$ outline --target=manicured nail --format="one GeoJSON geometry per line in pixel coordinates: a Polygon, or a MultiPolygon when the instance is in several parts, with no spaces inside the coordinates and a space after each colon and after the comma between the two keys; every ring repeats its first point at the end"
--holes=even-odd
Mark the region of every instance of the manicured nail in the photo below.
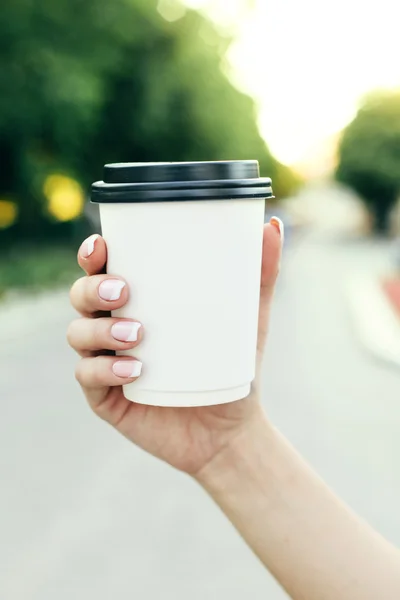
{"type": "Polygon", "coordinates": [[[142,369],[142,363],[139,361],[119,361],[114,363],[112,369],[114,374],[119,377],[124,378],[135,378],[140,376],[142,369]]]}
{"type": "Polygon", "coordinates": [[[99,286],[98,291],[100,298],[107,301],[114,301],[119,299],[121,295],[122,289],[127,285],[123,281],[115,279],[104,280],[99,286]]]}
{"type": "Polygon", "coordinates": [[[138,334],[141,324],[137,322],[122,321],[114,324],[111,328],[111,333],[114,338],[119,341],[130,342],[138,341],[138,334]]]}
{"type": "Polygon", "coordinates": [[[270,224],[275,227],[278,231],[281,237],[282,242],[283,244],[284,238],[284,225],[282,221],[278,217],[274,216],[270,219],[270,224]]]}
{"type": "Polygon", "coordinates": [[[95,247],[95,243],[97,239],[99,236],[98,234],[94,234],[88,238],[84,241],[81,247],[80,253],[83,258],[88,258],[93,252],[95,247]]]}

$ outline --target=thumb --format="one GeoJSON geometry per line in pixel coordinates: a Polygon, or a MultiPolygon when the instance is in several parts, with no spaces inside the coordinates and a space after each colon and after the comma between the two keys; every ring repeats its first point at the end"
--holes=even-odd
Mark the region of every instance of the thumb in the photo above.
{"type": "Polygon", "coordinates": [[[264,226],[264,230],[262,256],[262,263],[260,297],[257,350],[257,357],[258,369],[261,362],[267,335],[270,309],[276,281],[279,272],[281,253],[284,237],[284,226],[281,220],[276,217],[272,217],[269,223],[264,226]]]}

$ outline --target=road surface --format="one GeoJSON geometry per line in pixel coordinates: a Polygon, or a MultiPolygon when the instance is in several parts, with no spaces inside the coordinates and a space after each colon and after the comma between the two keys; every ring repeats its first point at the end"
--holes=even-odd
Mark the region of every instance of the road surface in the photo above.
{"type": "MultiPolygon", "coordinates": [[[[115,598],[122,600],[203,600],[207,598],[273,600],[288,598],[261,566],[216,507],[194,482],[132,446],[89,412],[72,375],[75,357],[65,342],[65,328],[72,314],[65,300],[58,294],[50,317],[45,304],[31,312],[13,313],[3,323],[0,351],[0,432],[1,440],[0,473],[0,597],[9,600],[109,600],[115,598]]],[[[265,390],[263,401],[272,419],[338,493],[387,537],[400,545],[400,468],[400,372],[367,356],[354,333],[346,299],[346,280],[361,268],[368,269],[377,251],[366,242],[312,233],[288,245],[274,307],[268,350],[264,368],[265,390]]]]}

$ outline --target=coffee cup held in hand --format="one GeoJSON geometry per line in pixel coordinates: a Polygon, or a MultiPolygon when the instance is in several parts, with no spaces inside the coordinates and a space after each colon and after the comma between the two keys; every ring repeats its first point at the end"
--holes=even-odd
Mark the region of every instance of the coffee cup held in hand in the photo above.
{"type": "Polygon", "coordinates": [[[136,381],[124,386],[124,394],[129,400],[143,404],[165,406],[195,406],[221,404],[247,397],[255,374],[256,348],[265,199],[272,196],[271,179],[259,177],[258,161],[242,161],[163,163],[126,163],[105,165],[104,181],[93,183],[91,201],[99,203],[102,232],[108,248],[107,272],[124,277],[130,288],[129,301],[124,307],[113,312],[113,316],[138,319],[144,326],[144,339],[136,349],[119,353],[134,356],[143,362],[142,376],[136,381]]]}

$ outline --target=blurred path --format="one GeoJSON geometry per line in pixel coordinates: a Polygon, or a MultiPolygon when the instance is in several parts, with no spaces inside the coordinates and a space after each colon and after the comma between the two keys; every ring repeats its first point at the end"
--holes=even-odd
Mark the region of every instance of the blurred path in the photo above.
{"type": "MultiPolygon", "coordinates": [[[[67,301],[57,294],[56,299],[37,303],[35,313],[13,314],[13,327],[0,328],[7,340],[0,345],[0,431],[2,451],[0,461],[0,597],[9,600],[112,600],[159,600],[198,600],[222,598],[229,600],[282,600],[287,597],[270,578],[211,501],[193,482],[136,449],[89,413],[72,376],[75,357],[65,344],[65,327],[71,316],[67,301]]],[[[384,263],[387,251],[384,246],[329,235],[319,227],[288,245],[276,298],[265,369],[265,404],[273,420],[338,493],[377,528],[400,546],[400,518],[398,510],[400,495],[400,372],[372,360],[361,348],[353,331],[346,297],[347,281],[356,273],[384,263]]]]}

